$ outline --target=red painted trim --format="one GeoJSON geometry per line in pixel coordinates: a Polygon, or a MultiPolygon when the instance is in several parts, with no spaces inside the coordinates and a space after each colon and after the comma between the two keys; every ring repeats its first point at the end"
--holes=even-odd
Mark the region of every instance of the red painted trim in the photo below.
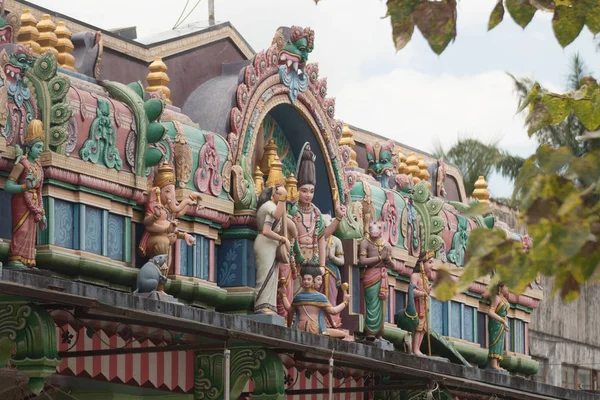
{"type": "Polygon", "coordinates": [[[181,264],[180,266],[181,260],[180,253],[181,249],[181,245],[180,240],[176,240],[174,245],[173,264],[174,274],[176,275],[180,275],[181,273],[181,264]]]}

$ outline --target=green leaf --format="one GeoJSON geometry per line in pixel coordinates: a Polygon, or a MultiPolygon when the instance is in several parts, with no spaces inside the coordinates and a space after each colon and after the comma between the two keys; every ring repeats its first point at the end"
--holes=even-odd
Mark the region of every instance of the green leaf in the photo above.
{"type": "Polygon", "coordinates": [[[466,253],[466,260],[470,261],[471,258],[475,259],[482,258],[488,255],[497,247],[501,244],[506,241],[506,235],[504,231],[497,229],[477,228],[472,230],[468,241],[466,253]]]}
{"type": "Polygon", "coordinates": [[[435,2],[421,1],[416,9],[412,14],[413,21],[428,42],[433,51],[438,55],[442,53],[450,42],[454,40],[456,36],[456,0],[444,0],[435,2]]]}
{"type": "Polygon", "coordinates": [[[398,51],[405,47],[411,39],[414,31],[414,24],[411,17],[405,17],[397,19],[392,16],[392,33],[396,51],[398,51]]]}
{"type": "Polygon", "coordinates": [[[436,299],[443,302],[450,300],[453,298],[456,292],[456,283],[454,280],[447,267],[442,265],[436,270],[434,286],[435,294],[436,299]]]}
{"type": "Polygon", "coordinates": [[[550,125],[550,114],[547,106],[543,104],[540,99],[540,101],[535,103],[531,103],[529,113],[526,119],[526,124],[529,125],[528,134],[530,137],[537,131],[541,129],[550,125]]]}
{"type": "Polygon", "coordinates": [[[509,13],[515,22],[523,28],[525,28],[531,21],[534,15],[537,10],[537,8],[531,5],[528,0],[506,0],[506,7],[509,13]]]}
{"type": "Polygon", "coordinates": [[[547,108],[548,118],[548,122],[552,125],[557,124],[561,122],[569,115],[571,111],[571,107],[570,98],[566,96],[562,95],[552,94],[546,94],[541,99],[541,103],[547,108]]]}
{"type": "Polygon", "coordinates": [[[416,9],[419,4],[419,0],[388,0],[386,6],[387,4],[387,16],[391,16],[393,21],[394,18],[399,19],[410,16],[416,9]]]}
{"type": "Polygon", "coordinates": [[[597,35],[596,34],[600,33],[600,2],[597,0],[585,0],[586,7],[585,18],[585,24],[588,28],[592,34],[597,35]]]}
{"type": "Polygon", "coordinates": [[[555,36],[563,48],[570,44],[576,39],[583,28],[585,21],[585,13],[584,13],[581,1],[577,1],[570,6],[556,6],[552,23],[555,36]]]}
{"type": "Polygon", "coordinates": [[[488,27],[488,31],[489,31],[496,27],[503,19],[503,17],[505,12],[503,4],[503,0],[498,0],[498,1],[491,14],[489,20],[488,27]]]}
{"type": "Polygon", "coordinates": [[[466,217],[473,217],[483,215],[491,212],[491,208],[489,204],[485,202],[475,202],[466,209],[461,211],[460,210],[460,214],[466,217]]]}
{"type": "Polygon", "coordinates": [[[572,101],[572,108],[575,115],[589,131],[596,131],[600,125],[600,97],[597,84],[592,87],[588,88],[589,87],[581,88],[586,90],[590,94],[582,98],[576,99],[572,101]]]}
{"type": "Polygon", "coordinates": [[[577,299],[579,297],[580,289],[580,285],[574,277],[570,272],[567,272],[562,280],[557,278],[556,282],[558,287],[560,287],[560,295],[564,302],[570,302],[577,299]]]}
{"type": "Polygon", "coordinates": [[[573,156],[569,148],[565,147],[561,147],[555,150],[550,145],[544,145],[539,147],[536,154],[539,166],[549,174],[553,174],[558,172],[567,167],[573,156]]]}
{"type": "Polygon", "coordinates": [[[569,195],[563,202],[559,209],[557,214],[559,217],[566,216],[570,214],[575,213],[575,210],[581,206],[583,202],[581,197],[578,192],[574,192],[569,195]]]}

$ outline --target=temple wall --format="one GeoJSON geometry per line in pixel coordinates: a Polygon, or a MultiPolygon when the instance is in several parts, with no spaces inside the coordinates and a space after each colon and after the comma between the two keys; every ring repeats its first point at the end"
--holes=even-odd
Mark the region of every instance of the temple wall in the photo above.
{"type": "MultiPolygon", "coordinates": [[[[545,379],[545,383],[558,386],[563,386],[563,379],[566,373],[566,365],[594,371],[600,369],[600,320],[598,316],[600,312],[600,286],[587,284],[582,287],[581,293],[578,299],[568,304],[563,303],[559,294],[547,296],[532,316],[530,327],[530,354],[541,361],[539,379],[545,379]]],[[[541,285],[546,293],[552,293],[553,280],[546,278],[542,278],[541,285]]]]}

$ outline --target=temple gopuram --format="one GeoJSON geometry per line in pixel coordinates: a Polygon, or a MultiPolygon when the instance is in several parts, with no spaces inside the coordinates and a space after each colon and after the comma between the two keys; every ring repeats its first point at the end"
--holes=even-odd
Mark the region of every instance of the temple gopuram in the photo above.
{"type": "Polygon", "coordinates": [[[337,120],[334,99],[327,96],[327,81],[309,55],[318,43],[318,32],[300,26],[280,27],[262,50],[255,52],[230,23],[197,23],[141,41],[100,29],[24,1],[4,0],[0,20],[0,396],[4,399],[260,399],[592,399],[595,395],[534,382],[539,365],[529,355],[528,324],[544,294],[535,281],[519,296],[498,283],[497,295],[489,296],[492,277],[481,277],[449,302],[438,301],[432,289],[438,267],[446,264],[457,278],[464,264],[469,233],[476,228],[500,229],[526,249],[533,244],[526,234],[515,232],[493,214],[463,216],[470,203],[490,200],[484,176],[479,179],[474,193],[466,193],[459,170],[448,162],[337,120]]]}

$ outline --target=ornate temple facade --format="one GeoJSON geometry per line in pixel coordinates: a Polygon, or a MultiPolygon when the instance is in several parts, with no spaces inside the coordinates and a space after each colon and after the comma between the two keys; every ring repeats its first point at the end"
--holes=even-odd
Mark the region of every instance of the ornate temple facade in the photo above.
{"type": "Polygon", "coordinates": [[[327,96],[327,82],[308,55],[318,43],[311,28],[281,27],[263,50],[255,52],[229,23],[190,25],[185,33],[167,33],[145,40],[131,40],[21,1],[6,0],[0,23],[0,186],[0,260],[3,266],[0,282],[0,383],[0,394],[21,398],[138,399],[155,396],[172,399],[403,398],[429,393],[437,399],[508,398],[512,399],[593,398],[590,394],[557,388],[528,379],[537,373],[539,364],[530,357],[529,323],[544,294],[535,281],[521,295],[507,294],[499,300],[486,298],[491,277],[479,278],[449,302],[438,301],[428,290],[438,267],[451,264],[454,276],[461,275],[469,233],[476,228],[500,229],[527,248],[531,241],[492,214],[464,217],[471,195],[477,203],[489,201],[483,176],[472,193],[465,193],[459,170],[444,161],[335,119],[335,99],[327,96]],[[424,317],[428,357],[410,354],[424,317]],[[304,280],[313,260],[324,287],[306,286],[304,280]],[[491,346],[499,348],[498,363],[506,372],[486,370],[491,346]],[[314,332],[298,323],[316,316],[303,307],[313,307],[319,320],[314,332]],[[507,327],[496,334],[493,327],[499,314],[507,327]],[[412,278],[424,267],[417,283],[412,278]]]}

